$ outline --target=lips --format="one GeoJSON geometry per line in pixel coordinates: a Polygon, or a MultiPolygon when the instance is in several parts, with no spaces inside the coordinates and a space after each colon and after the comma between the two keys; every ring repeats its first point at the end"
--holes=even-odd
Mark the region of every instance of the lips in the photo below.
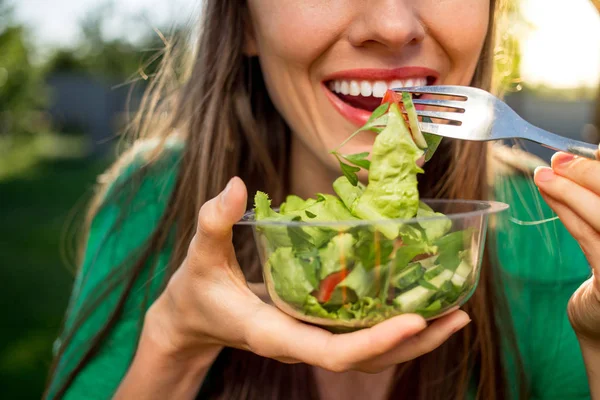
{"type": "Polygon", "coordinates": [[[323,89],[336,110],[349,121],[358,126],[364,125],[370,116],[371,112],[379,105],[387,89],[432,85],[438,78],[439,74],[434,70],[418,67],[407,67],[392,70],[368,69],[343,71],[333,74],[323,81],[323,89]]]}

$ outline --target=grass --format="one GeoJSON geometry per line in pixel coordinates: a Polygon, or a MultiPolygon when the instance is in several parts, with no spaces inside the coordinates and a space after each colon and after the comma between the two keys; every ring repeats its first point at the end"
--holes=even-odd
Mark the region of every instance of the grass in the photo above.
{"type": "Polygon", "coordinates": [[[0,334],[0,385],[4,398],[34,399],[40,398],[51,361],[52,344],[59,331],[68,300],[73,279],[73,267],[68,265],[60,247],[65,245],[65,231],[72,219],[74,210],[83,210],[97,175],[107,167],[109,160],[95,160],[76,158],[52,158],[34,157],[25,151],[26,162],[12,164],[16,167],[10,171],[5,167],[0,183],[0,283],[4,322],[0,334]]]}

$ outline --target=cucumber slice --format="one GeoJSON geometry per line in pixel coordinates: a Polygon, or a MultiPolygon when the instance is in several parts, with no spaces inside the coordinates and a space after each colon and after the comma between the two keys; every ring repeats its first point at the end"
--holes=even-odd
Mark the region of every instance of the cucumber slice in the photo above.
{"type": "Polygon", "coordinates": [[[407,268],[397,275],[392,278],[393,286],[401,290],[406,288],[413,284],[423,277],[425,273],[425,269],[418,263],[415,263],[407,268]]]}
{"type": "Polygon", "coordinates": [[[435,255],[430,257],[417,261],[428,271],[436,267],[435,263],[438,257],[438,255],[435,255]]]}
{"type": "Polygon", "coordinates": [[[438,287],[435,286],[424,279],[420,279],[418,282],[419,285],[424,288],[436,291],[438,290],[438,287]]]}
{"type": "Polygon", "coordinates": [[[402,100],[403,104],[408,116],[410,129],[412,134],[413,139],[416,145],[422,149],[426,149],[428,145],[420,129],[419,124],[417,113],[413,103],[411,94],[407,92],[402,92],[402,100]]]}
{"type": "MultiPolygon", "coordinates": [[[[399,307],[402,312],[407,313],[413,312],[425,305],[425,304],[430,298],[434,296],[437,290],[428,289],[422,286],[418,286],[398,296],[394,300],[394,304],[399,307]]],[[[453,272],[449,270],[443,270],[440,274],[428,281],[428,283],[439,289],[443,284],[451,279],[453,275],[453,272]]]]}
{"type": "Polygon", "coordinates": [[[470,264],[464,260],[462,260],[455,272],[451,280],[452,284],[458,287],[462,287],[469,276],[472,270],[472,268],[470,264]]]}
{"type": "Polygon", "coordinates": [[[426,269],[425,276],[424,274],[424,279],[429,280],[430,280],[441,273],[445,268],[443,266],[439,265],[438,265],[431,268],[426,269]]]}

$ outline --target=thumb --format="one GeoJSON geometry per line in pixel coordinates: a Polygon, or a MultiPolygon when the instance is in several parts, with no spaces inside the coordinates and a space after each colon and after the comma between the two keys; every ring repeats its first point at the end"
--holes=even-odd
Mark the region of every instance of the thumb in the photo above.
{"type": "Polygon", "coordinates": [[[219,195],[205,203],[199,211],[197,229],[191,245],[197,260],[201,260],[204,265],[229,261],[233,253],[232,232],[233,225],[240,220],[246,211],[247,197],[247,189],[241,178],[233,177],[225,188],[219,195]]]}

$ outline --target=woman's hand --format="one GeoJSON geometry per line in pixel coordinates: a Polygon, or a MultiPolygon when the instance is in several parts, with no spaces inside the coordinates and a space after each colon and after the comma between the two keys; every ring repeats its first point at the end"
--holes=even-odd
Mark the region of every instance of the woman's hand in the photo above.
{"type": "Polygon", "coordinates": [[[593,270],[593,276],[580,287],[571,298],[568,308],[569,318],[576,333],[580,339],[600,346],[600,162],[578,157],[565,153],[557,153],[552,160],[552,168],[542,167],[537,169],[535,175],[535,181],[540,190],[541,194],[549,205],[557,214],[567,229],[579,243],[593,270]]]}
{"type": "Polygon", "coordinates": [[[245,210],[247,195],[246,188],[240,179],[234,178],[220,195],[206,203],[200,211],[196,234],[189,248],[186,260],[169,282],[165,291],[149,311],[144,329],[160,350],[180,359],[190,359],[210,356],[214,358],[224,346],[247,350],[262,356],[288,363],[305,363],[336,372],[351,370],[370,372],[382,371],[393,365],[407,361],[435,349],[470,321],[466,313],[458,311],[437,320],[428,327],[423,318],[417,315],[403,315],[383,322],[371,328],[345,334],[333,334],[325,330],[302,323],[260,300],[248,287],[237,261],[232,243],[232,227],[241,217],[245,210]]]}

